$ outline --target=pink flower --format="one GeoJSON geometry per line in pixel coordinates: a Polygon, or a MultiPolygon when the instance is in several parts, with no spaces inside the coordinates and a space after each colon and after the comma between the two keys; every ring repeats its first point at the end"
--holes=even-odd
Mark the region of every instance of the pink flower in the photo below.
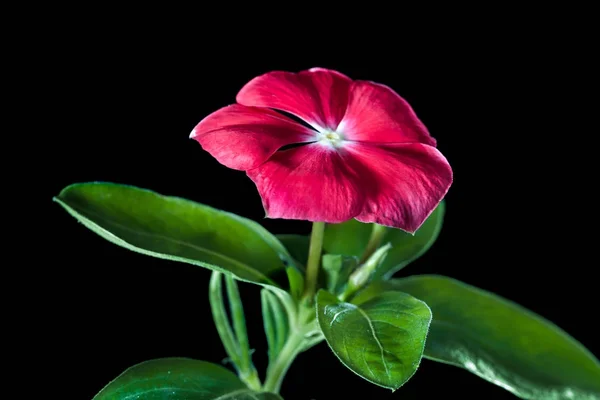
{"type": "Polygon", "coordinates": [[[338,223],[354,218],[362,222],[396,227],[412,233],[417,230],[446,194],[452,182],[452,170],[444,156],[435,148],[436,143],[407,102],[387,86],[367,81],[353,80],[336,71],[318,68],[297,73],[274,71],[255,78],[245,85],[237,95],[237,103],[223,108],[205,117],[189,135],[222,164],[230,168],[245,171],[258,188],[267,217],[338,223]],[[284,111],[306,121],[306,126],[274,110],[284,111]]]}

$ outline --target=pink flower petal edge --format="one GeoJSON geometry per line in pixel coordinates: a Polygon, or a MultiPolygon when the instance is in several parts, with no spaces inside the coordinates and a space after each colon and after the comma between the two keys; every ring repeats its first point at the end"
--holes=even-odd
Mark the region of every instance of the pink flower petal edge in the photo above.
{"type": "Polygon", "coordinates": [[[278,152],[260,167],[247,171],[247,175],[256,184],[268,218],[279,218],[338,223],[349,220],[361,212],[365,199],[365,193],[360,185],[358,171],[353,169],[354,165],[348,163],[340,153],[317,143],[278,152]]]}
{"type": "Polygon", "coordinates": [[[337,130],[349,140],[356,141],[381,142],[412,143],[421,143],[435,146],[436,142],[407,101],[401,97],[389,87],[377,83],[362,81],[354,81],[350,88],[347,110],[337,130]]]}
{"type": "Polygon", "coordinates": [[[264,162],[280,148],[286,145],[314,141],[316,132],[272,110],[235,104],[223,108],[211,114],[200,122],[189,136],[199,142],[201,146],[222,164],[230,168],[240,170],[246,170],[257,167],[264,162]]]}
{"type": "Polygon", "coordinates": [[[250,106],[266,107],[288,112],[303,120],[318,130],[326,129],[335,130],[345,113],[347,105],[349,88],[352,82],[348,77],[338,72],[321,68],[315,68],[297,73],[278,71],[269,72],[253,79],[242,88],[236,98],[238,103],[250,106]]]}
{"type": "Polygon", "coordinates": [[[238,103],[251,106],[272,108],[290,113],[302,119],[319,131],[336,131],[344,135],[349,140],[360,141],[411,143],[422,143],[435,146],[436,142],[407,101],[387,86],[367,81],[354,81],[339,72],[322,68],[314,68],[297,73],[278,71],[270,72],[253,79],[241,89],[237,96],[238,103]]]}
{"type": "Polygon", "coordinates": [[[434,147],[418,143],[402,144],[386,144],[353,143],[346,147],[354,162],[364,166],[366,170],[361,176],[361,187],[368,195],[361,211],[355,218],[363,223],[377,223],[382,225],[400,228],[412,234],[422,225],[448,192],[453,180],[453,172],[446,158],[434,147]]]}

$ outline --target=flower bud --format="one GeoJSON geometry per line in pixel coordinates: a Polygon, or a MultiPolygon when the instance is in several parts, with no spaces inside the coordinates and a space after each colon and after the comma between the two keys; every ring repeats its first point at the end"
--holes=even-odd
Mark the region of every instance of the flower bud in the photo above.
{"type": "Polygon", "coordinates": [[[383,262],[389,251],[392,247],[391,243],[387,243],[387,244],[378,249],[356,270],[350,275],[347,288],[343,296],[346,298],[366,285],[370,280],[377,267],[383,262]]]}

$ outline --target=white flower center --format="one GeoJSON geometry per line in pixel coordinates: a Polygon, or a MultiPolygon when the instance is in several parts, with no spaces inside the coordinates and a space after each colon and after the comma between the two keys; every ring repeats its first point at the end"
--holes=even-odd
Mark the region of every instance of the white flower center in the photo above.
{"type": "Polygon", "coordinates": [[[344,140],[343,135],[335,131],[324,131],[317,134],[317,140],[322,144],[331,146],[336,148],[341,147],[344,140]]]}

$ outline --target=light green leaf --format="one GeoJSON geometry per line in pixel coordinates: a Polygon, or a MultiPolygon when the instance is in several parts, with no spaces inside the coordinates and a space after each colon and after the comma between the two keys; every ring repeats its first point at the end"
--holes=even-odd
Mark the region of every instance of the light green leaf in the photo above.
{"type": "Polygon", "coordinates": [[[261,289],[261,304],[264,327],[268,345],[268,350],[269,362],[273,362],[283,347],[289,332],[289,325],[285,309],[278,297],[266,289],[261,289]]]}
{"type": "Polygon", "coordinates": [[[462,367],[524,399],[539,399],[560,400],[565,399],[600,400],[600,362],[584,346],[554,324],[515,303],[491,293],[447,277],[432,275],[423,275],[383,282],[375,282],[352,301],[358,305],[378,296],[386,290],[396,290],[408,293],[426,302],[432,310],[433,318],[425,352],[426,358],[462,367]]]}
{"type": "Polygon", "coordinates": [[[221,366],[203,361],[181,358],[165,358],[143,362],[128,369],[110,383],[95,396],[93,400],[193,400],[281,400],[282,398],[276,394],[264,392],[255,392],[247,388],[233,373],[221,366]]]}
{"type": "MultiPolygon", "coordinates": [[[[412,235],[398,229],[388,228],[382,239],[381,244],[391,243],[392,247],[385,260],[375,271],[373,278],[389,278],[395,273],[420,257],[431,247],[436,240],[441,230],[445,211],[445,204],[443,200],[417,231],[412,235]]],[[[323,246],[327,253],[361,257],[365,250],[370,237],[373,225],[361,223],[355,220],[351,220],[340,224],[327,224],[325,234],[323,246]]]]}
{"type": "Polygon", "coordinates": [[[270,276],[293,261],[283,245],[265,229],[258,224],[242,217],[181,198],[164,196],[151,191],[130,186],[110,183],[84,183],[68,186],[54,199],[68,212],[87,227],[109,241],[133,251],[160,258],[193,264],[229,274],[238,279],[259,284],[273,284],[270,276]]]}
{"type": "Polygon", "coordinates": [[[304,281],[304,275],[295,268],[293,267],[287,267],[286,270],[287,275],[289,284],[289,292],[293,299],[300,300],[303,294],[305,282],[304,281]]]}
{"type": "Polygon", "coordinates": [[[398,292],[387,292],[373,298],[359,306],[340,301],[333,295],[321,289],[317,297],[317,317],[319,325],[327,342],[334,353],[346,367],[370,382],[394,391],[411,378],[418,368],[422,356],[428,329],[431,319],[431,312],[425,303],[406,294],[398,292]]]}

